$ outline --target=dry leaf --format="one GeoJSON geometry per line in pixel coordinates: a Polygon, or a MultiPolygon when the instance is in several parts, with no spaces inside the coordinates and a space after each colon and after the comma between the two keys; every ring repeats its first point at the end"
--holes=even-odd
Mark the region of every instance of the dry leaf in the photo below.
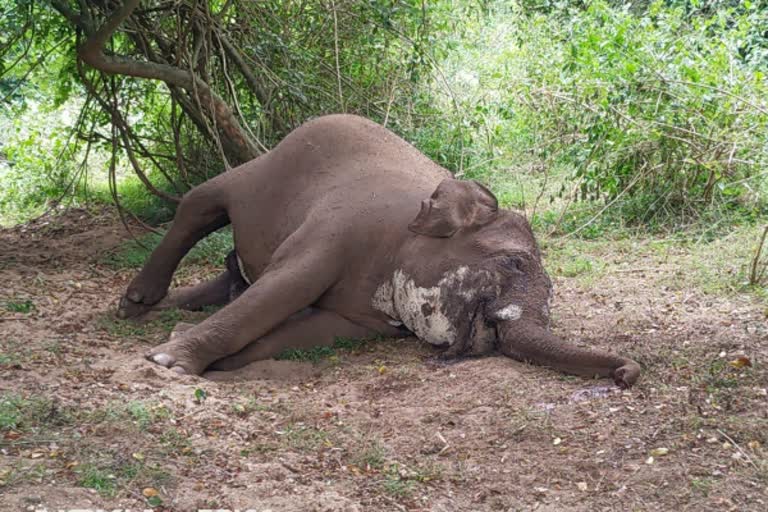
{"type": "Polygon", "coordinates": [[[650,455],[654,457],[659,457],[667,455],[669,453],[669,449],[664,447],[661,447],[650,450],[650,455]]]}
{"type": "Polygon", "coordinates": [[[143,496],[147,498],[155,497],[159,495],[159,491],[158,490],[154,488],[148,487],[149,488],[144,488],[142,492],[143,496]]]}
{"type": "Polygon", "coordinates": [[[738,369],[746,367],[752,367],[751,361],[747,356],[742,356],[728,363],[731,366],[738,369]]]}
{"type": "Polygon", "coordinates": [[[579,490],[585,492],[588,490],[588,484],[585,482],[577,482],[577,484],[576,485],[579,490]]]}
{"type": "Polygon", "coordinates": [[[14,440],[18,439],[22,437],[22,433],[15,431],[10,431],[4,434],[4,438],[7,440],[14,440]]]}

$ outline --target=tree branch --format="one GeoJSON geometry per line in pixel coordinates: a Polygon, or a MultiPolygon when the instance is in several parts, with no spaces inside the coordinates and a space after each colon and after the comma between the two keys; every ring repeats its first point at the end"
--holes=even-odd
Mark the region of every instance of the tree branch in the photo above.
{"type": "Polygon", "coordinates": [[[240,125],[229,106],[202,80],[191,72],[170,65],[153,62],[142,62],[119,55],[105,55],[103,46],[121,23],[130,16],[139,3],[139,0],[127,0],[122,7],[118,8],[96,32],[88,38],[78,51],[78,55],[81,60],[96,69],[109,74],[118,74],[142,78],[161,80],[167,83],[199,94],[202,104],[210,106],[212,115],[225,137],[233,143],[232,148],[236,151],[235,160],[243,162],[253,159],[261,153],[240,125]]]}

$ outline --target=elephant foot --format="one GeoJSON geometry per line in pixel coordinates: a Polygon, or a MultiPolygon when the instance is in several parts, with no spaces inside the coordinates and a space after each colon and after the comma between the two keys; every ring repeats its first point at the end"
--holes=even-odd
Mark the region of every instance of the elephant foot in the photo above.
{"type": "Polygon", "coordinates": [[[167,294],[169,284],[171,280],[155,279],[146,278],[140,273],[130,284],[118,307],[117,316],[121,318],[130,318],[142,315],[153,309],[167,294]]]}
{"type": "Polygon", "coordinates": [[[153,309],[153,306],[142,303],[137,303],[132,301],[127,297],[123,297],[120,301],[116,312],[116,316],[121,319],[135,318],[144,315],[153,309]]]}
{"type": "Polygon", "coordinates": [[[145,354],[145,358],[158,365],[169,369],[177,374],[198,375],[202,374],[211,361],[203,356],[205,352],[200,342],[195,342],[193,338],[188,337],[183,334],[193,327],[193,324],[179,323],[171,334],[169,341],[153,348],[145,354]]]}

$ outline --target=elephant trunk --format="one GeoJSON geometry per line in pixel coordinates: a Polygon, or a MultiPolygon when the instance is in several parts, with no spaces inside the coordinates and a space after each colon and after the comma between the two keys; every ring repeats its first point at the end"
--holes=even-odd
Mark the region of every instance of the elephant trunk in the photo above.
{"type": "Polygon", "coordinates": [[[620,388],[627,388],[633,385],[640,373],[640,365],[633,360],[609,353],[585,349],[566,342],[553,334],[543,326],[519,321],[503,322],[498,323],[499,349],[503,354],[515,359],[550,367],[563,372],[588,377],[611,377],[620,388]]]}

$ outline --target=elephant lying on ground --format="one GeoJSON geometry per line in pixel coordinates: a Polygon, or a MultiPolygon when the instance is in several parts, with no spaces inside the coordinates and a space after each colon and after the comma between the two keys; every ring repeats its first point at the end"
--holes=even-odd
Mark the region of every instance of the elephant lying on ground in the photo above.
{"type": "Polygon", "coordinates": [[[180,373],[199,374],[208,369],[234,369],[255,360],[270,358],[287,349],[332,344],[335,337],[396,336],[411,333],[432,345],[443,347],[446,355],[477,355],[498,351],[513,358],[580,375],[609,377],[625,389],[638,379],[641,367],[630,359],[567,344],[548,331],[551,282],[543,268],[540,253],[528,222],[520,214],[499,209],[494,194],[477,182],[452,179],[451,175],[402,139],[373,122],[352,115],[331,115],[312,120],[289,134],[274,150],[196,187],[183,197],[173,224],[140,273],[133,279],[119,305],[119,317],[134,317],[152,309],[228,304],[203,321],[146,354],[149,360],[180,373]],[[211,281],[167,294],[173,273],[183,256],[203,237],[231,222],[236,249],[227,259],[227,271],[211,281]]]}

